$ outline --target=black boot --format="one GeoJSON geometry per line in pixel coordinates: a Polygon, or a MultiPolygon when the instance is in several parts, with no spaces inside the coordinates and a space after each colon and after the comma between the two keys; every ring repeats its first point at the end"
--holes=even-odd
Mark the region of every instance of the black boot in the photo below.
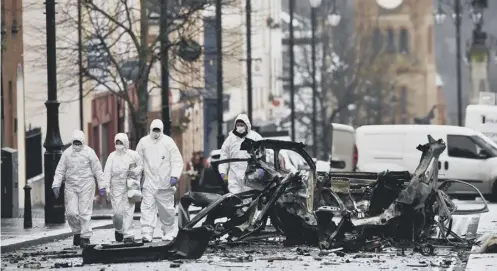
{"type": "Polygon", "coordinates": [[[87,238],[81,238],[81,240],[80,247],[83,248],[87,247],[90,243],[90,240],[87,238]]]}
{"type": "Polygon", "coordinates": [[[115,240],[118,242],[122,242],[123,240],[123,234],[116,231],[115,232],[115,240]]]}
{"type": "Polygon", "coordinates": [[[81,238],[80,234],[75,234],[73,237],[73,245],[75,246],[79,246],[81,242],[81,238]]]}

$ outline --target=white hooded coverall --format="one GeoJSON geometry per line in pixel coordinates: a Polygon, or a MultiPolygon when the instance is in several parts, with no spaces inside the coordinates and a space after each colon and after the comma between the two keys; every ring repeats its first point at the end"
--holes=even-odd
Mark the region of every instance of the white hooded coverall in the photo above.
{"type": "Polygon", "coordinates": [[[142,237],[150,241],[152,240],[154,229],[157,223],[157,212],[162,225],[161,228],[164,235],[170,234],[174,229],[175,214],[174,199],[176,188],[170,185],[170,177],[180,178],[184,167],[182,156],[176,144],[171,137],[163,134],[163,124],[161,120],[156,119],[152,121],[150,128],[150,134],[141,138],[137,146],[136,150],[143,160],[144,168],[143,196],[141,206],[141,217],[142,237]],[[160,135],[158,139],[154,139],[152,131],[155,128],[160,129],[160,135]]]}
{"type": "Polygon", "coordinates": [[[135,202],[131,202],[128,198],[128,192],[127,181],[129,168],[131,164],[135,164],[137,166],[132,169],[130,173],[135,178],[141,175],[143,168],[143,163],[141,158],[136,151],[129,149],[129,140],[126,134],[122,133],[118,133],[115,137],[114,142],[118,140],[123,143],[124,149],[121,151],[116,150],[110,154],[105,164],[104,177],[107,183],[110,183],[110,194],[113,211],[113,221],[116,232],[123,234],[123,238],[134,238],[131,228],[135,206],[135,202]]]}
{"type": "Polygon", "coordinates": [[[99,189],[104,188],[108,186],[104,179],[101,164],[94,150],[85,144],[85,137],[83,131],[77,130],[73,133],[72,142],[78,140],[83,143],[81,151],[74,150],[74,146],[67,148],[63,153],[56,169],[54,178],[52,188],[60,188],[63,180],[65,180],[65,200],[66,216],[69,224],[72,230],[73,234],[81,234],[81,238],[89,239],[92,235],[92,231],[90,223],[93,207],[93,201],[95,194],[95,179],[97,179],[99,189]]]}
{"type": "MultiPolygon", "coordinates": [[[[221,147],[221,160],[236,158],[249,158],[250,156],[247,151],[241,150],[240,149],[242,142],[247,138],[257,141],[262,140],[262,137],[256,132],[251,130],[251,124],[246,114],[240,114],[235,120],[235,125],[236,127],[236,122],[240,120],[244,122],[247,127],[247,133],[245,137],[241,138],[236,135],[231,131],[221,147]]],[[[231,193],[238,193],[251,190],[250,187],[245,186],[244,181],[245,173],[247,169],[247,162],[235,162],[231,163],[219,164],[219,170],[220,174],[228,174],[228,188],[231,193]]]]}

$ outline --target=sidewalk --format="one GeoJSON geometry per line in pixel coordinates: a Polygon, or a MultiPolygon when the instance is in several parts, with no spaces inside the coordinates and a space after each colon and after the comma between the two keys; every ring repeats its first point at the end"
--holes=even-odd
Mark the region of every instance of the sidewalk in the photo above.
{"type": "MultiPolygon", "coordinates": [[[[33,227],[29,229],[24,229],[23,224],[23,218],[16,218],[6,219],[2,218],[1,223],[1,253],[10,252],[22,248],[38,245],[58,240],[67,238],[73,235],[71,229],[67,223],[56,225],[45,225],[44,218],[33,218],[32,221],[33,227]]],[[[93,230],[112,228],[113,226],[112,220],[91,221],[93,230]]]]}
{"type": "MultiPolygon", "coordinates": [[[[56,225],[45,225],[44,216],[44,210],[40,208],[34,208],[32,211],[32,221],[33,227],[29,229],[24,229],[23,225],[24,221],[22,210],[19,218],[1,218],[1,253],[10,252],[22,248],[38,245],[51,242],[58,240],[65,239],[72,236],[72,231],[67,223],[56,225]]],[[[92,226],[93,230],[104,229],[109,229],[113,228],[112,215],[112,209],[99,209],[97,208],[93,210],[92,221],[92,226]]],[[[141,215],[140,213],[134,213],[134,219],[135,221],[140,219],[141,215]]],[[[193,214],[199,211],[201,208],[192,207],[191,213],[193,214]]]]}

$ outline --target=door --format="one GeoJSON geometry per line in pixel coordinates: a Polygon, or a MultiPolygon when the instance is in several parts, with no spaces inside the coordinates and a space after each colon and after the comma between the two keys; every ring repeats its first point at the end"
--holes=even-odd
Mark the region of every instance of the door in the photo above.
{"type": "MultiPolygon", "coordinates": [[[[480,190],[484,189],[484,184],[488,170],[485,162],[486,158],[480,155],[481,148],[471,136],[457,135],[447,135],[447,155],[440,158],[438,166],[439,166],[440,176],[446,179],[454,179],[464,181],[473,184],[480,190]]],[[[454,184],[449,191],[451,193],[466,194],[471,191],[471,187],[458,184],[454,184]]]]}
{"type": "Polygon", "coordinates": [[[332,169],[335,171],[353,171],[353,157],[354,151],[355,137],[354,132],[349,130],[343,129],[334,129],[333,134],[333,138],[332,159],[334,160],[341,161],[345,162],[345,169],[332,169]]]}

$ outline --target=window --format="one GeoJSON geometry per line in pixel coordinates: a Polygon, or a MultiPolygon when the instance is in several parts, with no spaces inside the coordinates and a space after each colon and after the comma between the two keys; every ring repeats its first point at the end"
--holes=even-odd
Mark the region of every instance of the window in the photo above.
{"type": "Polygon", "coordinates": [[[100,152],[99,141],[100,137],[99,130],[99,126],[94,126],[92,129],[92,142],[91,146],[94,150],[96,153],[99,158],[100,156],[100,152]]]}
{"type": "Polygon", "coordinates": [[[373,37],[373,48],[375,52],[378,52],[382,50],[383,37],[382,34],[381,30],[379,28],[375,28],[374,30],[373,37]]]}
{"type": "Polygon", "coordinates": [[[392,28],[388,28],[390,29],[387,29],[387,48],[386,48],[388,52],[392,53],[396,52],[395,39],[395,33],[393,29],[392,28]]]}
{"type": "Polygon", "coordinates": [[[467,158],[474,159],[478,157],[478,149],[476,144],[472,141],[470,137],[466,136],[450,135],[448,137],[448,155],[452,157],[467,158]]]}
{"type": "Polygon", "coordinates": [[[409,33],[407,29],[403,28],[400,32],[399,43],[399,51],[404,54],[409,53],[409,33]]]}
{"type": "Polygon", "coordinates": [[[486,90],[486,84],[485,79],[480,79],[479,82],[479,91],[481,92],[485,92],[486,90]]]}
{"type": "Polygon", "coordinates": [[[274,150],[272,149],[266,149],[265,152],[265,162],[266,162],[271,165],[274,166],[274,150]]]}
{"type": "Polygon", "coordinates": [[[8,83],[8,100],[10,108],[13,108],[13,82],[9,80],[8,83]]]}
{"type": "Polygon", "coordinates": [[[407,89],[405,86],[401,88],[400,99],[401,113],[402,123],[405,124],[407,123],[407,89]]]}
{"type": "Polygon", "coordinates": [[[264,88],[261,88],[260,91],[259,98],[259,102],[260,106],[258,107],[263,108],[264,106],[264,88]]]}
{"type": "Polygon", "coordinates": [[[296,152],[289,150],[283,150],[281,151],[280,152],[280,159],[284,158],[285,169],[290,171],[294,171],[298,170],[305,169],[309,166],[308,165],[304,158],[299,154],[296,152]]]}
{"type": "Polygon", "coordinates": [[[101,157],[102,165],[105,165],[106,160],[109,155],[109,148],[108,144],[109,136],[109,122],[102,124],[101,145],[101,157]]]}
{"type": "Polygon", "coordinates": [[[118,123],[119,121],[119,126],[117,127],[120,127],[121,131],[117,131],[119,132],[123,132],[124,130],[124,126],[125,120],[124,116],[123,116],[119,118],[118,123]]]}
{"type": "Polygon", "coordinates": [[[433,46],[433,28],[434,27],[430,26],[428,32],[428,36],[427,40],[428,44],[428,53],[431,54],[432,54],[433,46]]]}
{"type": "Polygon", "coordinates": [[[17,6],[18,2],[17,4],[18,1],[17,0],[13,0],[12,2],[11,0],[12,4],[11,8],[12,16],[12,17],[15,22],[16,18],[16,13],[18,8],[17,6]]]}
{"type": "Polygon", "coordinates": [[[497,154],[497,148],[487,142],[481,138],[477,136],[448,135],[448,155],[452,157],[464,158],[471,159],[483,159],[488,157],[482,155],[482,149],[489,157],[495,157],[497,154]]]}

